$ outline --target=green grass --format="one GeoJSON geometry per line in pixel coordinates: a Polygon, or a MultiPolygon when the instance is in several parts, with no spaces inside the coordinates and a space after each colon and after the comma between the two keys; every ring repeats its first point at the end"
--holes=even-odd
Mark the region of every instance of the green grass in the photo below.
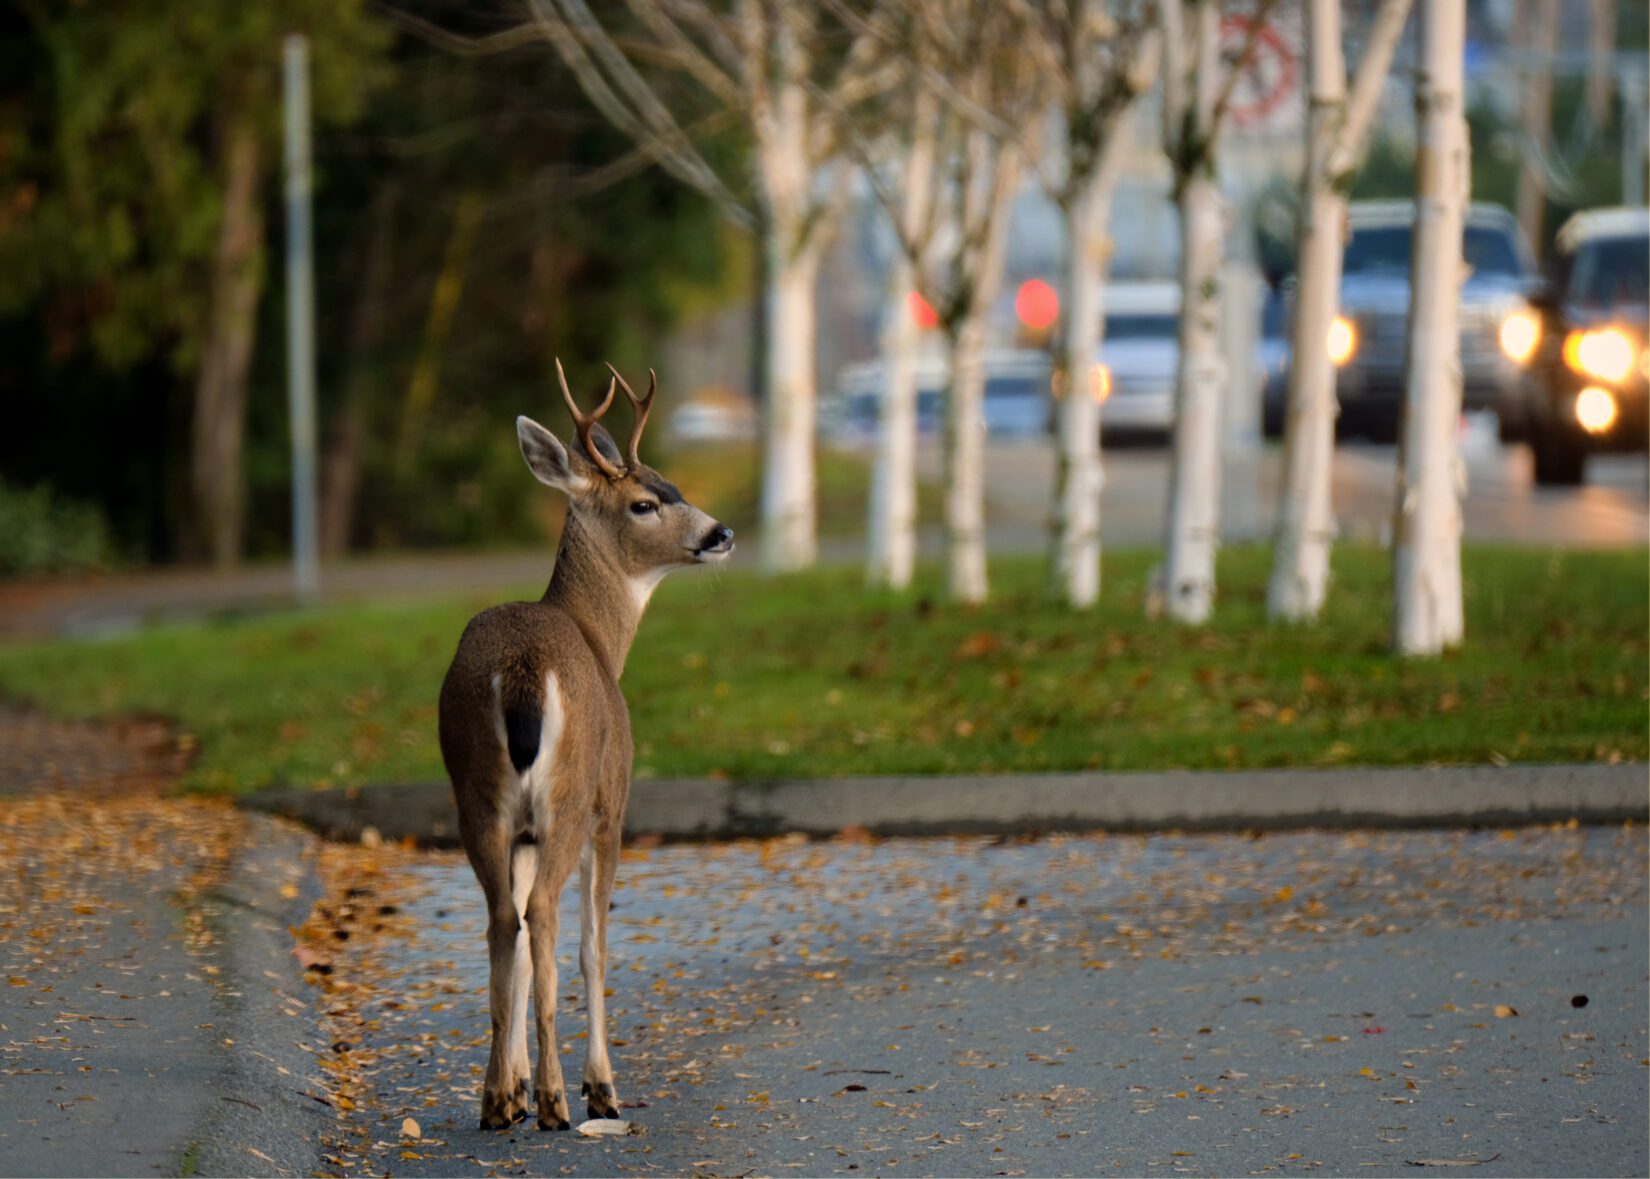
{"type": "MultiPolygon", "coordinates": [[[[1231,548],[1221,556],[1221,596],[1214,625],[1189,629],[1141,620],[1142,591],[1155,552],[1108,555],[1103,608],[1083,616],[1049,603],[1038,561],[994,562],[994,601],[979,609],[950,606],[938,593],[935,572],[910,594],[866,593],[857,569],[839,567],[769,582],[745,572],[671,579],[657,594],[625,674],[641,775],[822,776],[875,773],[1285,766],[1647,757],[1647,555],[1471,548],[1466,555],[1468,643],[1444,658],[1400,662],[1386,652],[1390,610],[1387,554],[1344,544],[1336,550],[1336,581],[1323,624],[1310,628],[1267,625],[1263,616],[1267,551],[1231,548]]],[[[490,601],[474,598],[420,604],[361,606],[153,630],[117,640],[0,647],[0,690],[73,715],[150,709],[173,716],[199,741],[196,788],[237,791],[280,783],[323,785],[442,777],[435,737],[437,687],[466,618],[490,601]]]]}

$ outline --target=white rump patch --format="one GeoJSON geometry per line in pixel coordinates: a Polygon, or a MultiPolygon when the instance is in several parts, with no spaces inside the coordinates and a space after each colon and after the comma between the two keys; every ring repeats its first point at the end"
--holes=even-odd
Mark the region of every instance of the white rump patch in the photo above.
{"type": "MultiPolygon", "coordinates": [[[[520,832],[531,831],[542,845],[547,840],[553,817],[551,801],[556,761],[561,736],[565,727],[565,709],[556,674],[552,672],[547,675],[541,713],[541,732],[537,756],[519,776],[513,795],[507,795],[506,821],[510,826],[512,838],[520,832]]],[[[508,736],[503,715],[501,695],[501,676],[495,674],[492,681],[495,699],[494,722],[496,735],[508,761],[508,736]]]]}

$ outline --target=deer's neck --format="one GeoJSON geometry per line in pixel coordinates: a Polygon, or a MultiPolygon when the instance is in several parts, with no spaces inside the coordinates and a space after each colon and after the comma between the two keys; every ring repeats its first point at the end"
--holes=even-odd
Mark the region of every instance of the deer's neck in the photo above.
{"type": "Polygon", "coordinates": [[[649,596],[660,577],[635,578],[625,572],[611,552],[594,538],[575,514],[569,512],[561,539],[552,578],[542,600],[568,614],[579,627],[598,659],[616,680],[620,677],[649,596]]]}

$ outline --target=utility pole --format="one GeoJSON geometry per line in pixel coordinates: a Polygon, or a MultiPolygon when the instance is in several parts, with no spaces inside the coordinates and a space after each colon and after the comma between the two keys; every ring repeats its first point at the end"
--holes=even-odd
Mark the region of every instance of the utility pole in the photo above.
{"type": "Polygon", "coordinates": [[[284,38],[284,61],[286,248],[289,407],[292,454],[292,515],[293,555],[296,596],[300,602],[313,602],[319,591],[316,495],[316,414],[311,205],[312,182],[307,38],[293,32],[284,38]]]}

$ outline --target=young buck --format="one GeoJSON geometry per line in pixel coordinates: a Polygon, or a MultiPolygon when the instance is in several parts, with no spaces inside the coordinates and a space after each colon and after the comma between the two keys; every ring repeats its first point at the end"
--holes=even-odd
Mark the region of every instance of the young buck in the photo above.
{"type": "Polygon", "coordinates": [[[607,919],[633,762],[629,715],[618,683],[644,608],[661,578],[675,568],[724,560],[733,550],[733,532],[684,500],[676,487],[639,461],[638,448],[657,386],[640,399],[615,369],[602,406],[588,416],[577,408],[558,360],[558,381],[576,424],[577,445],[568,447],[527,416],[516,419],[520,448],[534,476],[569,496],[569,508],[551,580],[541,601],[500,605],[475,616],[465,630],[440,692],[439,741],[454,792],[462,842],[487,904],[492,1043],[482,1096],[481,1127],[504,1128],[527,1116],[527,998],[531,979],[538,1053],[532,1088],[541,1129],[567,1129],[570,1123],[555,1030],[557,903],[575,861],[580,866],[580,960],[590,1021],[582,1088],[591,1117],[616,1117],[619,1108],[608,1051],[604,999],[607,919]],[[599,423],[618,388],[623,389],[635,412],[625,456],[599,423]]]}

